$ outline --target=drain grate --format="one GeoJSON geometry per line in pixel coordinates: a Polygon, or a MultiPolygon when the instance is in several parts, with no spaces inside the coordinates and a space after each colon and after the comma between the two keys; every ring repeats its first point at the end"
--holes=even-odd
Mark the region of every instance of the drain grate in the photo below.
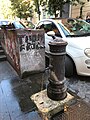
{"type": "Polygon", "coordinates": [[[84,101],[78,100],[77,101],[74,105],[73,105],[67,108],[67,110],[68,111],[59,113],[51,118],[53,119],[51,120],[90,120],[90,106],[83,102],[84,101]]]}

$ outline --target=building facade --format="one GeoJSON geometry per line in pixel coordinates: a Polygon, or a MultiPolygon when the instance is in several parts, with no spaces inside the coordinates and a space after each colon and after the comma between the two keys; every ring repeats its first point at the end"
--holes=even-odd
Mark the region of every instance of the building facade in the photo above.
{"type": "Polygon", "coordinates": [[[70,6],[70,15],[69,16],[73,18],[77,18],[80,17],[80,11],[81,5],[82,7],[82,18],[85,19],[86,19],[87,13],[90,12],[90,0],[80,0],[84,3],[83,6],[81,4],[79,4],[75,6],[70,6]]]}
{"type": "MultiPolygon", "coordinates": [[[[68,4],[64,5],[64,11],[62,15],[62,18],[68,18],[66,17],[76,18],[83,17],[81,18],[86,19],[87,13],[90,12],[90,0],[80,0],[80,3],[76,3],[76,5],[70,5],[68,4]]],[[[45,12],[46,5],[42,8],[41,6],[40,10],[42,11],[41,14],[42,12],[41,17],[41,19],[53,17],[49,15],[48,15],[46,11],[45,12]]]]}

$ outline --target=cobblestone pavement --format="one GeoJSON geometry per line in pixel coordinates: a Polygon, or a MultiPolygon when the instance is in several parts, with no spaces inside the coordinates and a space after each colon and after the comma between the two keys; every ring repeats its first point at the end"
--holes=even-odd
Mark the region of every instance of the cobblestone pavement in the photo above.
{"type": "Polygon", "coordinates": [[[79,76],[75,76],[73,77],[72,77],[68,79],[67,80],[67,86],[69,89],[70,90],[74,93],[78,95],[80,97],[82,97],[80,98],[90,104],[90,77],[86,77],[82,76],[83,77],[79,76]]]}

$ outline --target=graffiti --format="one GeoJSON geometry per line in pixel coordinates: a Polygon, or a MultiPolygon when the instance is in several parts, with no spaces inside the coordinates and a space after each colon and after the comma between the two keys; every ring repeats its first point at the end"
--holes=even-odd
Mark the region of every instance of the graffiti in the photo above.
{"type": "Polygon", "coordinates": [[[20,52],[23,51],[29,51],[33,49],[40,49],[45,47],[44,44],[44,35],[42,34],[37,34],[33,35],[31,34],[29,35],[18,35],[18,39],[20,47],[20,52]]]}
{"type": "Polygon", "coordinates": [[[31,72],[32,73],[43,71],[45,70],[45,44],[44,31],[40,30],[33,30],[23,29],[17,30],[19,29],[15,30],[9,30],[5,29],[7,30],[3,31],[4,33],[4,37],[3,41],[4,41],[3,43],[7,57],[8,61],[9,61],[16,71],[20,76],[21,77],[22,77],[24,73],[29,72],[29,73],[31,72]]]}

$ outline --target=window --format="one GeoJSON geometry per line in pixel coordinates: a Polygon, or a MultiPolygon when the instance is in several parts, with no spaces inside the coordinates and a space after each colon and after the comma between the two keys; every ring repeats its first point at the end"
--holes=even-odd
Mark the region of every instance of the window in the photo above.
{"type": "Polygon", "coordinates": [[[11,24],[15,27],[14,28],[18,29],[23,28],[25,28],[24,25],[23,25],[18,22],[14,22],[11,24]]]}
{"type": "Polygon", "coordinates": [[[44,29],[44,25],[43,22],[40,22],[36,28],[37,29],[44,29]]]}
{"type": "Polygon", "coordinates": [[[53,22],[49,21],[45,21],[44,24],[44,29],[46,33],[50,31],[54,31],[56,36],[61,36],[59,31],[55,24],[53,22]]]}
{"type": "Polygon", "coordinates": [[[45,33],[50,32],[48,31],[52,31],[52,27],[51,22],[47,21],[44,21],[44,27],[45,33]]]}

